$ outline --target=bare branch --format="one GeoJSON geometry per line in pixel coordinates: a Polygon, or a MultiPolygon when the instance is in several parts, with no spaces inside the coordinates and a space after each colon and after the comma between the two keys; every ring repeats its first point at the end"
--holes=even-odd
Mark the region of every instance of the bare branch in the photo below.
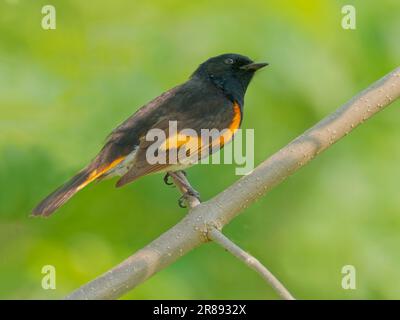
{"type": "Polygon", "coordinates": [[[252,203],[310,161],[321,152],[339,140],[379,111],[400,97],[400,68],[397,68],[362,92],[345,104],[335,112],[328,116],[259,165],[252,173],[242,178],[224,191],[213,198],[196,206],[177,224],[148,245],[109,271],[73,292],[66,298],[73,299],[111,299],[119,297],[167,266],[194,248],[207,241],[207,232],[214,227],[220,229],[252,203]]]}
{"type": "Polygon", "coordinates": [[[240,260],[242,260],[245,264],[259,273],[274,289],[283,299],[288,300],[296,300],[290,293],[282,284],[261,262],[251,255],[242,249],[225,236],[222,232],[215,228],[211,228],[208,234],[209,238],[220,245],[240,260]]]}
{"type": "MultiPolygon", "coordinates": [[[[293,296],[290,293],[281,283],[261,262],[238,246],[216,228],[212,227],[207,234],[208,238],[221,246],[231,253],[240,260],[241,260],[247,265],[259,273],[273,288],[284,300],[295,300],[293,296]]],[[[180,171],[167,173],[173,178],[175,184],[182,194],[186,194],[189,189],[193,189],[185,174],[180,171]]],[[[186,199],[191,209],[201,203],[197,197],[190,196],[186,199]]]]}

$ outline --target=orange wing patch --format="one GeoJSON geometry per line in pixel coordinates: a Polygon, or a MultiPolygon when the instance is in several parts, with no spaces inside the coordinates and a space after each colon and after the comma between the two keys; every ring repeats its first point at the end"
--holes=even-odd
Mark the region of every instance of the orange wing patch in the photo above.
{"type": "MultiPolygon", "coordinates": [[[[186,155],[183,159],[167,159],[175,163],[182,163],[181,160],[188,160],[187,155],[192,159],[197,161],[199,157],[202,158],[210,154],[210,148],[212,149],[211,153],[221,148],[232,139],[235,133],[239,129],[241,122],[241,110],[238,103],[233,103],[233,117],[229,127],[219,131],[216,129],[210,129],[211,134],[213,130],[217,130],[217,134],[214,136],[204,137],[196,135],[189,135],[182,132],[176,133],[169,137],[159,146],[159,150],[163,152],[167,152],[170,150],[175,150],[180,151],[183,147],[186,155]]],[[[178,156],[178,154],[173,154],[174,157],[178,156]]]]}
{"type": "Polygon", "coordinates": [[[180,133],[177,133],[168,138],[163,142],[159,148],[160,151],[166,151],[172,149],[177,149],[183,146],[184,144],[188,149],[188,146],[193,146],[194,144],[198,145],[198,144],[201,140],[201,138],[191,136],[180,133]]]}
{"type": "Polygon", "coordinates": [[[90,173],[89,177],[80,185],[77,187],[77,191],[81,190],[83,188],[96,179],[108,171],[113,168],[122,161],[126,157],[120,157],[113,161],[109,164],[102,168],[96,169],[90,173]]]}
{"type": "MultiPolygon", "coordinates": [[[[232,139],[235,133],[239,129],[241,122],[241,110],[239,104],[235,102],[233,105],[233,118],[231,123],[228,128],[224,129],[220,135],[216,137],[212,137],[211,141],[203,141],[202,137],[195,136],[191,136],[180,133],[175,134],[165,140],[159,148],[160,151],[167,151],[173,149],[179,149],[182,147],[184,147],[192,157],[192,159],[202,155],[207,149],[212,148],[214,151],[216,147],[221,148],[232,139]]],[[[208,152],[205,154],[208,155],[208,152]]]]}

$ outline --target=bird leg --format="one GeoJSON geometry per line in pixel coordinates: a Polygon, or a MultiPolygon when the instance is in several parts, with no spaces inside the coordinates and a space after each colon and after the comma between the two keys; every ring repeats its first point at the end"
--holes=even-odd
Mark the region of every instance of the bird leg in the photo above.
{"type": "Polygon", "coordinates": [[[184,171],[175,171],[173,172],[168,172],[164,180],[168,181],[168,177],[171,177],[179,189],[183,194],[181,198],[179,198],[178,203],[180,207],[185,208],[185,201],[190,207],[194,207],[200,203],[200,195],[190,184],[188,180],[184,171]]]}

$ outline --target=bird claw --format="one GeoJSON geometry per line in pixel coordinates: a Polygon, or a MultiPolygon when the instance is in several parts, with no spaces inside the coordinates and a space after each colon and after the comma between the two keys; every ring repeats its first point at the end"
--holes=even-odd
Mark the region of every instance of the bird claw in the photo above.
{"type": "Polygon", "coordinates": [[[185,204],[187,200],[185,196],[186,195],[182,195],[178,200],[178,204],[180,208],[187,208],[187,206],[185,204]]]}
{"type": "Polygon", "coordinates": [[[171,186],[169,185],[174,185],[172,184],[174,183],[169,181],[170,175],[169,173],[166,173],[163,179],[163,180],[165,184],[171,186]]]}

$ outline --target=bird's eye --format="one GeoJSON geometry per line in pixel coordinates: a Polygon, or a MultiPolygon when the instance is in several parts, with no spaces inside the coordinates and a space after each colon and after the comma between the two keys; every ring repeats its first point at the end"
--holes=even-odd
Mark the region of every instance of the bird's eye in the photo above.
{"type": "Polygon", "coordinates": [[[233,64],[234,62],[235,61],[231,58],[227,58],[227,60],[226,58],[224,62],[226,63],[224,64],[233,64]]]}

